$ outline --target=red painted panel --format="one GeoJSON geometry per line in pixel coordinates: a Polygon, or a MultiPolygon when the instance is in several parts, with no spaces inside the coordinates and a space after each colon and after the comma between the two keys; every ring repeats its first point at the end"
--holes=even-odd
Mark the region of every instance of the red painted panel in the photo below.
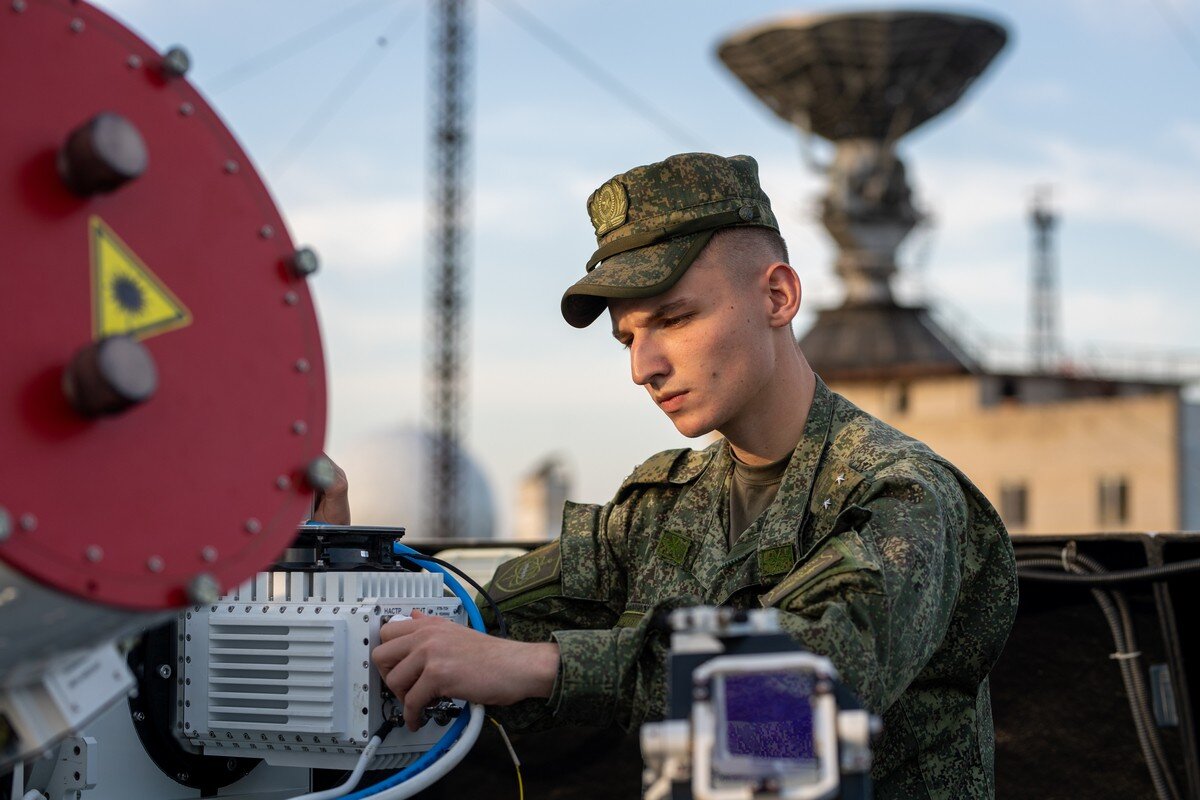
{"type": "Polygon", "coordinates": [[[59,590],[107,604],[155,610],[187,603],[186,586],[204,572],[229,587],[268,563],[289,544],[311,498],[301,472],[323,447],[326,411],[325,378],[318,326],[307,285],[285,266],[294,249],[278,211],[249,160],[223,123],[186,79],[163,77],[161,56],[117,22],[82,2],[31,0],[0,6],[0,255],[0,504],[13,518],[13,532],[0,545],[0,560],[59,590]],[[76,351],[94,339],[90,243],[91,217],[98,217],[190,312],[191,323],[143,338],[158,368],[159,390],[149,401],[117,416],[85,421],[69,407],[60,389],[62,370],[76,351]],[[56,171],[55,154],[72,130],[105,110],[131,120],[144,139],[150,159],[145,173],[110,194],[81,199],[67,191],[56,171]]]}

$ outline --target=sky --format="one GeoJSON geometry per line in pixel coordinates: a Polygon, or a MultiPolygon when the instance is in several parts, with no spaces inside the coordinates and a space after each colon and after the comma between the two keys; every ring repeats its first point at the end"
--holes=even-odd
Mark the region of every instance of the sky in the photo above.
{"type": "MultiPolygon", "coordinates": [[[[864,5],[696,0],[478,0],[474,8],[470,134],[472,198],[464,427],[465,444],[492,488],[501,535],[510,532],[518,481],[550,453],[564,458],[573,477],[572,500],[603,503],[633,466],[660,449],[690,445],[629,378],[627,356],[602,322],[581,332],[563,322],[558,303],[596,245],[584,206],[589,193],[614,174],[687,150],[754,155],[805,288],[805,307],[794,327],[802,334],[818,309],[840,302],[830,241],[812,214],[824,180],[805,165],[800,134],[772,115],[715,58],[716,43],[744,27],[797,12],[862,10],[864,5]]],[[[1183,0],[1010,0],[939,4],[939,8],[989,17],[1009,29],[1009,45],[957,106],[902,140],[899,149],[927,220],[902,250],[897,293],[907,301],[932,303],[970,340],[1001,348],[1019,346],[1027,332],[1031,235],[1027,215],[1035,187],[1047,186],[1061,219],[1057,235],[1062,335],[1069,351],[1097,358],[1144,362],[1145,354],[1176,353],[1200,363],[1200,118],[1200,4],[1183,0]]],[[[349,467],[366,442],[425,420],[427,192],[432,4],[418,0],[105,0],[99,4],[159,49],[183,44],[194,61],[189,77],[239,138],[270,188],[296,241],[316,248],[323,266],[312,282],[322,327],[330,391],[329,454],[349,467]]],[[[827,159],[830,148],[817,141],[811,155],[827,159]]]]}

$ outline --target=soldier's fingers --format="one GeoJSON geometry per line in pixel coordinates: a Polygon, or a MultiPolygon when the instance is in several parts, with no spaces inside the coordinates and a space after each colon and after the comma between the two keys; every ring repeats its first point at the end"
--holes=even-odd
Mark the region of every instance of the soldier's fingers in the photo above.
{"type": "Polygon", "coordinates": [[[416,627],[413,623],[413,619],[402,619],[389,622],[380,627],[380,636],[381,642],[388,642],[413,632],[416,627]]]}
{"type": "Polygon", "coordinates": [[[385,682],[388,687],[398,699],[405,700],[412,687],[419,679],[426,666],[426,660],[420,652],[414,652],[395,662],[384,677],[385,682]]]}
{"type": "Polygon", "coordinates": [[[371,659],[381,676],[386,677],[392,668],[409,656],[413,649],[410,637],[403,637],[384,642],[374,648],[371,653],[371,659]]]}
{"type": "Polygon", "coordinates": [[[404,697],[404,718],[408,729],[414,732],[418,730],[423,722],[422,714],[425,707],[431,703],[438,693],[433,680],[427,672],[422,672],[414,684],[409,688],[404,697]]]}

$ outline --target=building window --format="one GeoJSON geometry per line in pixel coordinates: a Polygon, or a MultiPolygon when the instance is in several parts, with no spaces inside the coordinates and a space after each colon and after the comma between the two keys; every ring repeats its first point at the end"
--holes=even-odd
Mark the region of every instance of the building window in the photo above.
{"type": "Polygon", "coordinates": [[[1129,518],[1129,501],[1128,480],[1123,477],[1107,477],[1101,479],[1098,486],[1098,520],[1101,525],[1125,525],[1129,518]]]}
{"type": "Polygon", "coordinates": [[[1028,524],[1028,494],[1026,485],[1022,483],[1008,483],[1002,484],[1000,494],[1000,515],[1008,527],[1023,528],[1028,524]]]}

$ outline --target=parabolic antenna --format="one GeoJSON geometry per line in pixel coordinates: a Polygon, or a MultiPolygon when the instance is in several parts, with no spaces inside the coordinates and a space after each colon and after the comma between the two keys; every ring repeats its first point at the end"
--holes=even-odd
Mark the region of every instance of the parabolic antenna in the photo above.
{"type": "Polygon", "coordinates": [[[798,16],[750,28],[727,39],[717,50],[722,61],[751,91],[784,120],[831,141],[853,138],[894,141],[953,105],[1007,43],[1005,28],[991,21],[965,15],[916,11],[882,11],[798,16]]]}

